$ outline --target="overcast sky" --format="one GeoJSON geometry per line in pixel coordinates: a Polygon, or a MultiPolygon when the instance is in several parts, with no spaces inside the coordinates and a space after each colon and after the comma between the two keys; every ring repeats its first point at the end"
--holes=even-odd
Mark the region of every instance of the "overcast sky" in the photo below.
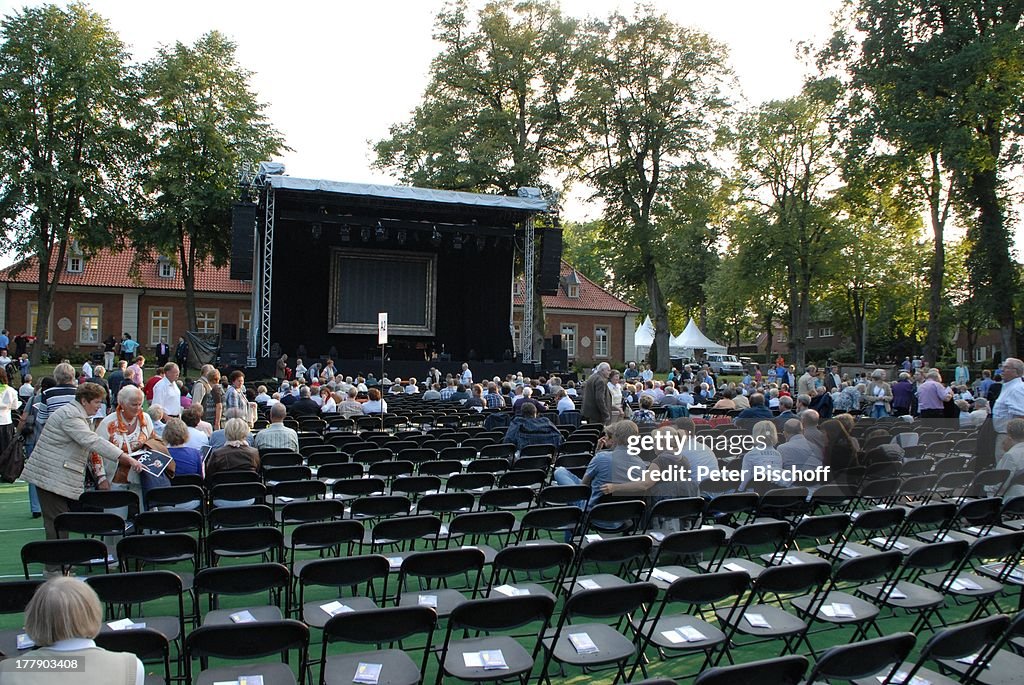
{"type": "MultiPolygon", "coordinates": [[[[429,65],[438,48],[432,39],[433,19],[444,0],[332,0],[279,2],[223,0],[179,0],[174,3],[157,3],[144,0],[96,0],[88,4],[110,21],[137,60],[150,59],[158,45],[193,41],[212,28],[224,32],[237,43],[239,63],[254,73],[253,84],[261,99],[269,105],[268,115],[293,150],[282,157],[289,175],[355,182],[395,183],[394,179],[370,168],[370,142],[386,136],[390,124],[406,119],[419,101],[427,81],[429,65]]],[[[652,4],[678,23],[701,29],[728,46],[740,89],[735,98],[750,104],[797,94],[805,69],[795,55],[797,42],[822,39],[829,34],[831,15],[842,0],[733,0],[716,4],[703,0],[653,0],[652,4]]],[[[604,16],[616,9],[630,14],[634,3],[609,0],[562,0],[563,12],[576,16],[604,16]]],[[[578,201],[566,202],[565,213],[567,219],[591,218],[600,209],[578,201]]],[[[30,3],[0,0],[0,12],[5,15],[30,3]]],[[[471,8],[485,4],[479,0],[470,0],[471,8]]]]}

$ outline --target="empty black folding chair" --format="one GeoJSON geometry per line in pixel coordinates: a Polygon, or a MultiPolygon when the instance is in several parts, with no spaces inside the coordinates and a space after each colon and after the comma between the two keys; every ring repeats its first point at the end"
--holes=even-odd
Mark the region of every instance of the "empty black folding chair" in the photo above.
{"type": "Polygon", "coordinates": [[[917,641],[913,633],[903,632],[868,640],[835,646],[825,651],[812,669],[807,683],[863,680],[879,678],[884,682],[886,678],[891,679],[895,671],[909,655],[917,641]]]}
{"type": "Polygon", "coordinates": [[[203,626],[191,632],[186,638],[185,647],[186,682],[204,683],[239,682],[243,676],[262,675],[264,683],[287,685],[306,682],[305,666],[307,659],[310,629],[299,621],[281,620],[242,624],[214,625],[203,626]],[[210,669],[203,669],[193,678],[193,660],[199,660],[204,667],[210,658],[249,662],[239,666],[221,666],[210,669]],[[288,654],[296,651],[298,678],[288,663],[288,654]],[[280,655],[283,662],[255,662],[251,660],[280,655]]]}
{"type": "Polygon", "coordinates": [[[694,680],[694,685],[763,685],[767,683],[782,685],[797,685],[801,683],[809,662],[804,656],[790,655],[731,666],[713,668],[703,672],[694,680]]]}
{"type": "MultiPolygon", "coordinates": [[[[17,580],[0,582],[0,615],[18,614],[23,613],[27,605],[34,595],[35,591],[44,581],[40,579],[31,579],[29,580],[17,580]]],[[[0,655],[7,657],[13,657],[24,651],[18,648],[18,635],[24,633],[23,629],[14,629],[0,630],[0,655]]],[[[18,621],[17,626],[22,624],[18,621]]]]}
{"type": "Polygon", "coordinates": [[[321,657],[322,665],[320,685],[349,685],[355,678],[368,670],[376,671],[378,682],[390,685],[420,685],[424,679],[434,631],[437,621],[437,612],[422,606],[402,606],[369,611],[359,611],[337,615],[330,619],[324,627],[324,636],[321,657]],[[375,645],[375,649],[368,651],[346,652],[339,655],[328,655],[329,646],[336,642],[364,645],[375,645]],[[414,650],[406,641],[422,635],[422,657],[417,665],[407,653],[414,650]],[[396,643],[403,647],[398,649],[393,648],[396,643]]]}

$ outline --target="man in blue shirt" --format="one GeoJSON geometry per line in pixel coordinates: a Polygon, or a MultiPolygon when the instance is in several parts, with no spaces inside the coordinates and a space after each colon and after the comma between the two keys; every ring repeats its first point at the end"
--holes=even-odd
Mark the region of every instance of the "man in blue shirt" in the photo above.
{"type": "Polygon", "coordinates": [[[135,354],[139,347],[139,343],[132,339],[131,335],[125,331],[121,343],[121,358],[127,361],[134,360],[135,354]]]}
{"type": "Polygon", "coordinates": [[[636,437],[639,431],[636,424],[629,420],[622,420],[608,426],[605,430],[605,436],[597,445],[599,451],[590,462],[582,479],[562,467],[555,470],[554,479],[558,485],[572,485],[581,484],[591,486],[591,495],[588,501],[575,503],[582,508],[588,509],[598,502],[603,495],[601,488],[605,483],[620,483],[629,482],[630,468],[636,466],[639,470],[634,473],[642,473],[646,468],[645,462],[638,456],[630,456],[627,451],[631,437],[636,437]],[[602,446],[607,449],[601,452],[602,446]]]}

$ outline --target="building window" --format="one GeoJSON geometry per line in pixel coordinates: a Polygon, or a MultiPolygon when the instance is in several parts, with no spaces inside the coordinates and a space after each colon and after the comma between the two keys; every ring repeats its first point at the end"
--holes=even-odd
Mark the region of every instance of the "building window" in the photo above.
{"type": "Polygon", "coordinates": [[[239,324],[240,332],[244,331],[247,337],[249,333],[251,324],[251,310],[247,309],[241,309],[239,313],[239,324]]]}
{"type": "Polygon", "coordinates": [[[985,354],[986,350],[985,346],[975,347],[974,354],[974,362],[983,362],[986,358],[985,354]]]}
{"type": "Polygon", "coordinates": [[[832,336],[832,329],[829,327],[823,327],[819,329],[818,336],[823,338],[832,336]]]}
{"type": "Polygon", "coordinates": [[[173,313],[173,308],[150,308],[150,345],[157,345],[162,339],[171,342],[171,325],[173,313]]]}
{"type": "Polygon", "coordinates": [[[158,262],[158,275],[162,278],[174,278],[175,274],[175,270],[173,264],[165,258],[161,257],[158,262]]]}
{"type": "Polygon", "coordinates": [[[100,341],[100,332],[101,310],[99,305],[80,304],[78,307],[78,344],[97,345],[100,341]]]}
{"type": "Polygon", "coordinates": [[[84,260],[80,257],[69,257],[67,265],[67,273],[82,273],[84,268],[84,260]]]}
{"type": "Polygon", "coordinates": [[[806,338],[813,338],[814,336],[814,329],[812,328],[808,328],[806,336],[806,338]]]}
{"type": "Polygon", "coordinates": [[[605,326],[596,326],[594,330],[594,357],[609,357],[609,340],[610,336],[609,327],[605,326]]]}
{"type": "Polygon", "coordinates": [[[513,288],[513,294],[518,297],[523,295],[523,283],[519,280],[515,280],[513,288]]]}
{"type": "MultiPolygon", "coordinates": [[[[30,335],[35,335],[39,311],[38,302],[34,301],[29,301],[27,315],[28,331],[30,335]]],[[[51,315],[46,327],[45,338],[46,343],[52,343],[52,308],[51,315]]]]}
{"type": "Polygon", "coordinates": [[[569,284],[567,288],[567,294],[570,299],[579,299],[579,284],[569,284]]]}
{"type": "Polygon", "coordinates": [[[578,328],[576,324],[567,324],[563,323],[561,326],[561,334],[563,341],[563,349],[565,349],[569,358],[575,358],[576,354],[577,334],[578,328]]]}
{"type": "Polygon", "coordinates": [[[196,328],[198,333],[209,334],[219,334],[219,310],[215,309],[196,309],[196,328]]]}
{"type": "Polygon", "coordinates": [[[513,349],[515,353],[520,353],[520,342],[522,331],[522,325],[517,323],[513,325],[513,349]]]}
{"type": "Polygon", "coordinates": [[[779,343],[785,343],[786,341],[786,337],[784,332],[779,332],[777,336],[776,341],[779,343]]]}

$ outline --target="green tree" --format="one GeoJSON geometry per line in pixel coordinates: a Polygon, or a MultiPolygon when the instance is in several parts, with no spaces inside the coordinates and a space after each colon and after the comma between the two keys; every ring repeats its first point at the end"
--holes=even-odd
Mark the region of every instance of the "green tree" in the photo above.
{"type": "Polygon", "coordinates": [[[188,325],[194,331],[196,323],[194,287],[196,271],[209,261],[218,266],[226,263],[230,253],[231,206],[238,196],[238,172],[246,165],[265,160],[283,150],[283,139],[264,115],[265,108],[247,84],[251,74],[237,64],[234,43],[216,31],[205,34],[192,47],[181,43],[161,49],[144,70],[145,89],[154,119],[153,157],[146,186],[151,198],[146,220],[146,242],[159,251],[175,257],[184,282],[188,325]]]}
{"type": "Polygon", "coordinates": [[[840,252],[849,239],[839,220],[841,204],[836,201],[835,192],[840,180],[840,141],[831,120],[836,106],[835,91],[830,91],[827,84],[818,84],[789,100],[769,102],[741,117],[737,132],[737,156],[745,202],[749,207],[764,215],[764,220],[745,222],[746,232],[732,231],[731,240],[741,253],[769,260],[781,271],[785,283],[792,361],[800,367],[804,364],[812,300],[818,288],[827,283],[836,270],[840,252]]]}
{"type": "MultiPolygon", "coordinates": [[[[1019,285],[1010,252],[1007,185],[1009,169],[1020,162],[1020,103],[1024,94],[1024,38],[1021,31],[1024,6],[1019,0],[953,0],[945,3],[926,0],[854,0],[846,26],[832,44],[846,57],[855,87],[864,89],[876,119],[879,135],[905,153],[923,161],[922,179],[934,228],[945,212],[945,200],[937,201],[944,186],[936,174],[940,163],[954,173],[955,186],[969,227],[970,254],[967,264],[975,294],[1001,326],[1004,353],[1015,352],[1014,297],[1019,285]]],[[[936,318],[942,270],[941,232],[935,231],[936,254],[932,264],[931,315],[936,318]]],[[[938,325],[929,330],[929,347],[935,347],[938,325]]]]}
{"type": "MultiPolygon", "coordinates": [[[[65,8],[49,5],[26,8],[9,16],[0,26],[0,118],[0,213],[11,244],[19,257],[34,255],[38,261],[38,314],[34,335],[44,341],[54,295],[64,270],[72,239],[87,253],[98,246],[115,247],[122,231],[129,225],[138,194],[137,164],[143,148],[136,124],[138,117],[138,88],[123,43],[104,18],[78,3],[65,8]]],[[[38,361],[42,344],[33,347],[32,359],[38,361]]]]}
{"type": "Polygon", "coordinates": [[[657,214],[667,201],[667,178],[704,168],[728,105],[722,90],[728,75],[725,48],[701,32],[678,26],[649,8],[640,8],[632,20],[615,13],[605,22],[590,21],[581,40],[581,71],[571,108],[577,138],[574,148],[580,179],[588,183],[605,205],[605,221],[610,240],[621,248],[628,245],[630,254],[615,271],[625,282],[644,287],[656,331],[655,346],[659,371],[669,369],[669,301],[662,285],[665,270],[680,266],[669,260],[672,245],[657,214]]]}
{"type": "Polygon", "coordinates": [[[464,0],[448,5],[437,17],[434,38],[443,46],[431,65],[431,77],[422,101],[409,120],[392,126],[389,137],[374,144],[375,166],[398,175],[402,182],[420,186],[514,195],[518,187],[543,185],[544,174],[558,166],[566,124],[565,107],[575,75],[575,37],[577,21],[563,16],[555,3],[540,1],[517,2],[502,0],[486,3],[472,23],[464,0]]]}

